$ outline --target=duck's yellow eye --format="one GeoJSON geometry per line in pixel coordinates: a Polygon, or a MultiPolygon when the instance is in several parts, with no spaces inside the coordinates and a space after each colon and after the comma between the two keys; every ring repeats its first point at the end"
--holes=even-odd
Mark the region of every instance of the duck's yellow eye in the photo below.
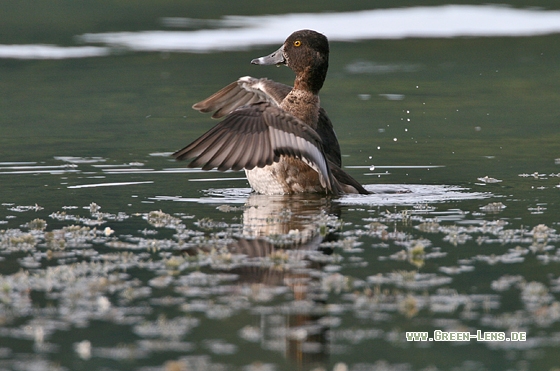
{"type": "Polygon", "coordinates": [[[301,46],[301,41],[299,40],[297,40],[293,42],[294,46],[298,47],[301,46]]]}

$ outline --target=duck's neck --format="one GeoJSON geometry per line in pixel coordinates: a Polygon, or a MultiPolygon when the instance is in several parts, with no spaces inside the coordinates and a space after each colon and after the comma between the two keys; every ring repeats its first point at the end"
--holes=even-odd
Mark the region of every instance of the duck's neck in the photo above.
{"type": "Polygon", "coordinates": [[[294,83],[294,87],[281,103],[281,107],[314,129],[317,129],[317,125],[320,105],[318,94],[323,85],[328,68],[328,57],[321,59],[319,62],[306,67],[301,70],[292,68],[296,74],[294,83]]]}
{"type": "Polygon", "coordinates": [[[317,126],[320,104],[319,96],[307,90],[298,89],[297,82],[294,88],[284,99],[280,104],[281,108],[295,116],[314,129],[318,127],[317,126]]]}

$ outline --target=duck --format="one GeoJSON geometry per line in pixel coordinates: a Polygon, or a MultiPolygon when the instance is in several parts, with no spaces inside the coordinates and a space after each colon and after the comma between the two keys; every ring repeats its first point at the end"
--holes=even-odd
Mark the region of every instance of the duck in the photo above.
{"type": "Polygon", "coordinates": [[[328,69],[329,43],[326,36],[316,31],[306,29],[293,32],[278,50],[266,56],[254,59],[250,63],[257,65],[284,65],[290,68],[296,75],[293,87],[264,78],[242,77],[205,99],[193,105],[193,109],[204,113],[213,112],[212,118],[226,118],[193,142],[172,154],[178,160],[192,159],[188,167],[200,167],[204,170],[216,169],[220,171],[244,169],[251,188],[257,193],[269,195],[279,195],[305,193],[319,193],[337,195],[349,193],[362,194],[369,193],[362,185],[342,169],[340,146],[331,121],[326,112],[321,106],[318,94],[324,83],[328,69]]]}

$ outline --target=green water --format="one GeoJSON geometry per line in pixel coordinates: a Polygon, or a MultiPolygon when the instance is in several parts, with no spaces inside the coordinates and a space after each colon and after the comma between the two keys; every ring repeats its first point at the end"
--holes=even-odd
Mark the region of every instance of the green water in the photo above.
{"type": "MultiPolygon", "coordinates": [[[[320,99],[335,126],[343,152],[343,163],[354,177],[378,193],[370,197],[251,197],[243,173],[191,172],[167,156],[208,130],[215,122],[189,107],[242,75],[251,75],[288,83],[294,78],[289,69],[252,66],[248,61],[271,52],[275,47],[205,54],[124,52],[107,57],[58,60],[0,60],[0,369],[107,370],[306,370],[347,366],[351,370],[551,370],[557,366],[560,326],[559,234],[560,159],[558,122],[560,35],[533,37],[379,40],[331,44],[330,70],[320,99]],[[406,342],[406,331],[438,331],[526,331],[526,342],[406,342]]],[[[218,3],[129,2],[75,3],[60,1],[46,8],[40,3],[10,2],[1,14],[2,43],[49,43],[74,46],[73,37],[82,33],[162,28],[159,17],[217,18],[229,14],[253,14],[357,10],[352,4],[267,4],[268,9],[241,2],[236,9],[218,3]]],[[[530,5],[558,8],[553,1],[530,5]]]]}

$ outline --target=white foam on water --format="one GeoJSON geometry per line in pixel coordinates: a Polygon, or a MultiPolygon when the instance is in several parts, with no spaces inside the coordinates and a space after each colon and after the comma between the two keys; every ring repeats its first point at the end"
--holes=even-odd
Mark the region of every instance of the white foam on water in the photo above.
{"type": "MultiPolygon", "coordinates": [[[[298,29],[313,29],[323,33],[332,41],[350,42],[360,40],[379,39],[427,38],[476,37],[524,37],[560,33],[560,11],[536,9],[519,9],[494,5],[446,5],[430,7],[424,6],[403,8],[381,9],[334,13],[306,13],[252,16],[226,16],[220,20],[214,20],[213,25],[222,28],[178,31],[151,30],[134,32],[87,33],[76,37],[82,43],[103,44],[99,46],[82,46],[64,47],[53,45],[0,45],[0,58],[29,59],[52,59],[98,57],[110,55],[113,49],[126,49],[134,51],[207,52],[248,49],[257,46],[282,43],[289,34],[298,29]]],[[[163,19],[164,26],[181,25],[180,18],[174,18],[172,24],[163,19]]],[[[199,21],[202,26],[209,20],[184,19],[190,24],[199,21]]]]}
{"type": "Polygon", "coordinates": [[[392,205],[412,205],[436,203],[465,200],[491,198],[494,194],[487,192],[475,192],[471,191],[467,188],[457,186],[447,185],[397,184],[377,184],[373,185],[365,185],[364,187],[373,194],[361,195],[347,194],[336,200],[342,204],[351,205],[381,205],[385,206],[392,205]]]}
{"type": "Polygon", "coordinates": [[[233,28],[225,28],[188,31],[152,31],[85,34],[80,36],[81,41],[89,43],[98,43],[140,51],[169,51],[204,52],[247,49],[254,46],[282,43],[289,34],[298,29],[313,29],[323,33],[332,41],[351,41],[373,39],[432,38],[442,38],[472,36],[483,37],[512,36],[530,36],[550,34],[560,32],[560,11],[549,11],[533,9],[518,9],[492,5],[446,5],[433,7],[416,7],[392,9],[381,9],[336,13],[309,13],[257,16],[226,16],[225,20],[244,26],[233,28]]]}
{"type": "Polygon", "coordinates": [[[106,47],[83,46],[75,47],[65,47],[53,45],[38,44],[16,45],[0,45],[0,58],[13,59],[31,59],[35,60],[40,59],[58,59],[79,58],[100,57],[110,55],[110,48],[106,47]]]}

